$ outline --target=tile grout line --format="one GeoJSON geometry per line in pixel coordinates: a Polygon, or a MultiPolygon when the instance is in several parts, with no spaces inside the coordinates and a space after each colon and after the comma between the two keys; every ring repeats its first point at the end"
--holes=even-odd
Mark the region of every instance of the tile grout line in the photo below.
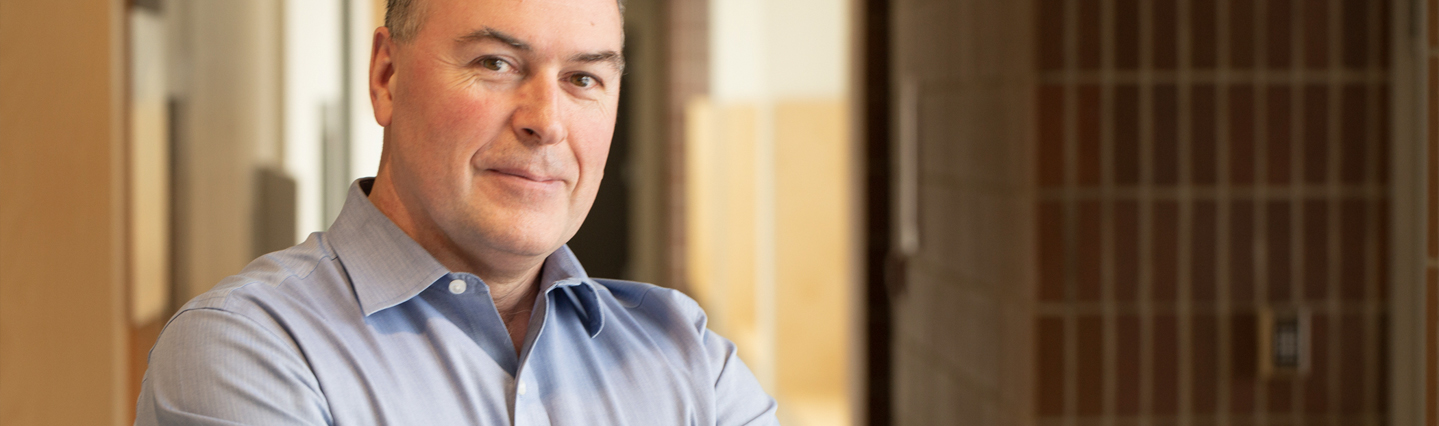
{"type": "Polygon", "coordinates": [[[1140,1],[1138,13],[1139,33],[1139,132],[1139,203],[1138,207],[1139,227],[1139,248],[1138,305],[1140,313],[1140,389],[1139,420],[1141,426],[1150,426],[1153,420],[1155,362],[1154,357],[1154,318],[1150,301],[1153,283],[1153,239],[1152,200],[1149,194],[1153,177],[1152,151],[1154,126],[1153,119],[1153,86],[1150,78],[1153,71],[1153,44],[1145,42],[1153,40],[1153,4],[1148,1],[1140,1]]]}
{"type": "MultiPolygon", "coordinates": [[[[1261,203],[1268,188],[1268,119],[1268,82],[1256,79],[1252,82],[1253,116],[1253,156],[1255,199],[1251,204],[1253,221],[1251,225],[1254,248],[1252,297],[1256,306],[1262,306],[1267,302],[1268,284],[1268,223],[1266,219],[1267,203],[1261,203]]],[[[1268,18],[1268,2],[1285,0],[1259,0],[1253,5],[1254,65],[1257,77],[1267,70],[1267,53],[1268,25],[1259,25],[1268,18]]],[[[1253,384],[1253,405],[1252,420],[1255,425],[1267,425],[1268,398],[1266,382],[1257,376],[1253,384]]]]}
{"type": "MultiPolygon", "coordinates": [[[[1304,176],[1306,155],[1304,151],[1307,133],[1304,121],[1304,115],[1308,109],[1304,102],[1306,87],[1299,77],[1307,67],[1305,47],[1304,29],[1306,21],[1304,0],[1291,0],[1290,36],[1289,101],[1289,185],[1302,193],[1308,186],[1304,176]]],[[[1304,306],[1306,273],[1303,252],[1306,239],[1304,233],[1305,217],[1302,198],[1296,194],[1291,194],[1289,205],[1289,287],[1289,297],[1296,306],[1304,306]]],[[[1302,423],[1305,415],[1304,383],[1297,379],[1290,379],[1290,410],[1302,423]]]]}
{"type": "MultiPolygon", "coordinates": [[[[1326,228],[1328,269],[1326,286],[1328,295],[1328,302],[1331,307],[1337,307],[1341,304],[1340,279],[1342,256],[1341,252],[1340,225],[1341,214],[1339,193],[1341,152],[1340,143],[1342,134],[1341,119],[1341,110],[1344,100],[1339,73],[1343,68],[1343,25],[1340,0],[1329,0],[1328,5],[1328,69],[1329,73],[1326,147],[1327,151],[1326,181],[1328,192],[1325,204],[1328,210],[1326,228]]],[[[1330,324],[1339,324],[1337,335],[1333,329],[1329,330],[1328,360],[1329,376],[1327,385],[1328,412],[1339,413],[1341,384],[1340,367],[1342,360],[1340,337],[1343,337],[1343,315],[1331,314],[1330,324]]],[[[1335,419],[1331,419],[1330,426],[1336,426],[1335,419]]]]}
{"type": "MultiPolygon", "coordinates": [[[[1262,201],[1281,201],[1296,198],[1322,198],[1329,195],[1329,187],[1312,185],[1306,188],[1270,188],[1261,196],[1255,187],[1228,187],[1230,196],[1253,198],[1262,201]]],[[[1384,187],[1379,184],[1359,184],[1355,185],[1339,185],[1337,194],[1342,198],[1356,198],[1374,200],[1386,200],[1388,196],[1384,187]]],[[[1080,200],[1101,198],[1103,194],[1102,189],[1090,187],[1073,188],[1069,196],[1062,189],[1054,190],[1041,190],[1039,196],[1046,201],[1063,200],[1068,197],[1080,200]]],[[[1191,187],[1189,199],[1218,199],[1218,185],[1214,186],[1191,187]]],[[[1180,188],[1150,188],[1149,195],[1157,200],[1179,200],[1181,196],[1180,188]]],[[[1119,199],[1138,199],[1141,190],[1137,185],[1130,187],[1118,187],[1113,189],[1114,196],[1119,199]]]]}
{"type": "Polygon", "coordinates": [[[1229,131],[1228,114],[1230,78],[1229,0],[1215,0],[1216,68],[1215,100],[1214,98],[1216,180],[1215,225],[1215,299],[1216,330],[1218,359],[1216,365],[1218,376],[1216,383],[1217,392],[1214,409],[1217,424],[1224,425],[1229,423],[1230,417],[1231,382],[1230,311],[1230,215],[1231,195],[1229,191],[1230,176],[1229,169],[1229,131]]]}
{"type": "MultiPolygon", "coordinates": [[[[1065,312],[1074,312],[1078,315],[1101,315],[1105,309],[1102,302],[1069,303],[1063,302],[1046,302],[1037,307],[1037,311],[1047,316],[1061,315],[1065,312]]],[[[1372,303],[1352,303],[1343,305],[1336,308],[1331,308],[1325,304],[1317,305],[1312,309],[1310,313],[1349,315],[1383,314],[1389,311],[1385,302],[1374,302],[1372,303]]],[[[1241,304],[1230,304],[1232,314],[1256,314],[1265,308],[1272,307],[1282,310],[1295,310],[1302,305],[1284,304],[1256,304],[1252,302],[1241,304]]],[[[1179,309],[1176,304],[1155,304],[1149,310],[1157,314],[1178,315],[1179,309]]],[[[1137,307],[1120,307],[1114,310],[1117,315],[1138,315],[1141,310],[1137,307]]],[[[1203,309],[1215,309],[1218,304],[1210,303],[1196,303],[1191,306],[1196,310],[1203,309]]]]}
{"type": "MultiPolygon", "coordinates": [[[[1307,419],[1328,423],[1343,424],[1379,424],[1386,416],[1382,413],[1365,413],[1350,415],[1325,413],[1308,415],[1307,419]]],[[[1301,426],[1307,424],[1300,421],[1300,417],[1292,414],[1275,415],[1269,424],[1277,426],[1301,426]]],[[[1195,420],[1205,424],[1212,424],[1238,426],[1253,426],[1259,424],[1252,421],[1237,421],[1221,424],[1215,416],[1195,416],[1195,420]]],[[[1115,418],[1114,423],[1118,426],[1137,426],[1141,423],[1135,416],[1115,418]]],[[[1065,419],[1050,417],[1040,419],[1037,424],[1041,426],[1061,426],[1065,419]]],[[[1076,426],[1100,426],[1106,423],[1101,419],[1089,418],[1076,421],[1076,426]]],[[[1173,417],[1155,420],[1155,426],[1179,426],[1179,419],[1173,417]]]]}
{"type": "MultiPolygon", "coordinates": [[[[1333,78],[1330,71],[1312,71],[1301,68],[1292,69],[1257,71],[1229,70],[1225,73],[1235,78],[1276,83],[1288,83],[1297,80],[1305,84],[1328,83],[1333,78]]],[[[1051,74],[1039,77],[1043,83],[1073,83],[1077,84],[1098,82],[1103,78],[1100,71],[1089,71],[1079,70],[1071,74],[1051,74]]],[[[1387,80],[1387,75],[1381,71],[1367,70],[1338,70],[1338,79],[1345,83],[1361,83],[1382,82],[1387,80]]],[[[1216,83],[1223,82],[1218,71],[1196,70],[1189,70],[1187,80],[1196,83],[1216,83]]],[[[1176,84],[1180,79],[1180,71],[1151,70],[1148,82],[1176,84]]],[[[1139,71],[1114,70],[1112,74],[1114,79],[1119,82],[1134,83],[1140,80],[1139,71]]],[[[957,83],[947,83],[951,85],[960,85],[957,83]]]]}
{"type": "MultiPolygon", "coordinates": [[[[1064,151],[1064,190],[1067,195],[1062,205],[1064,250],[1063,282],[1066,301],[1073,302],[1076,286],[1074,269],[1075,257],[1076,214],[1074,203],[1070,197],[1075,175],[1075,142],[1076,91],[1072,84],[1064,84],[1063,89],[1063,125],[1061,146],[1064,151]]],[[[1073,425],[1078,413],[1078,325],[1074,312],[1070,308],[1063,316],[1063,333],[1065,337],[1064,372],[1064,409],[1067,425],[1073,425]]],[[[1065,65],[1064,72],[1068,75],[1076,71],[1078,63],[1078,7],[1075,1],[1064,2],[1064,43],[1065,65]]]]}
{"type": "Polygon", "coordinates": [[[1115,293],[1116,244],[1113,187],[1115,180],[1113,153],[1114,145],[1114,89],[1112,80],[1115,69],[1115,9],[1114,0],[1101,0],[1101,64],[1100,105],[1101,109],[1100,138],[1100,156],[1101,262],[1101,298],[1103,306],[1103,363],[1105,371],[1110,372],[1103,381],[1102,412],[1102,426],[1113,426],[1117,408],[1118,385],[1114,379],[1118,377],[1118,332],[1115,293]]]}
{"type": "Polygon", "coordinates": [[[1179,426],[1191,426],[1192,404],[1194,382],[1192,372],[1194,347],[1193,342],[1191,302],[1191,252],[1193,213],[1191,190],[1193,186],[1192,171],[1192,132],[1192,83],[1189,79],[1192,71],[1192,29],[1190,16],[1191,0],[1177,0],[1175,6],[1177,26],[1177,67],[1179,82],[1176,88],[1176,116],[1175,142],[1178,160],[1178,178],[1177,187],[1179,194],[1178,207],[1176,253],[1177,257],[1175,295],[1179,311],[1175,318],[1176,322],[1177,356],[1176,369],[1179,402],[1177,409],[1180,419],[1179,426]]]}
{"type": "MultiPolygon", "coordinates": [[[[1379,234],[1380,211],[1379,203],[1365,200],[1364,207],[1366,232],[1363,240],[1364,248],[1363,299],[1366,304],[1380,302],[1377,291],[1382,284],[1379,279],[1379,270],[1381,266],[1380,251],[1381,242],[1387,238],[1379,234]]],[[[1378,412],[1379,374],[1388,374],[1380,368],[1382,351],[1378,346],[1387,343],[1380,339],[1380,315],[1364,315],[1364,372],[1362,413],[1378,412]]],[[[1366,119],[1364,138],[1366,144],[1363,182],[1380,182],[1378,162],[1388,160],[1380,157],[1380,144],[1390,144],[1389,140],[1381,140],[1379,129],[1383,124],[1379,113],[1381,89],[1373,84],[1365,85],[1366,119]]],[[[1381,24],[1383,6],[1378,2],[1370,2],[1366,11],[1368,40],[1364,70],[1372,69],[1380,63],[1380,29],[1387,27],[1381,24]]],[[[1375,422],[1364,426],[1378,426],[1375,422]]]]}

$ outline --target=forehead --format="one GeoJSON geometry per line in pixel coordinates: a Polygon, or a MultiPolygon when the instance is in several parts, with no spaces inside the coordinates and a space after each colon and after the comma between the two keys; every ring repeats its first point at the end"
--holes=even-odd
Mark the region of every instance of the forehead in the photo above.
{"type": "Polygon", "coordinates": [[[479,30],[489,28],[513,35],[540,50],[556,49],[563,50],[619,50],[623,42],[623,20],[615,0],[422,0],[418,12],[422,16],[417,38],[440,42],[453,41],[479,30]]]}

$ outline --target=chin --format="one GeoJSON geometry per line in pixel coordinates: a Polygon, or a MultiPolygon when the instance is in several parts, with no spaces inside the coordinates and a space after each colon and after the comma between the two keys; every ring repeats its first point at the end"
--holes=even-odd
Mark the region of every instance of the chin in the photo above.
{"type": "Polygon", "coordinates": [[[556,206],[552,200],[531,200],[527,203],[520,200],[502,198],[498,200],[489,199],[450,210],[449,220],[439,220],[442,230],[454,238],[455,242],[471,250],[518,257],[545,257],[560,247],[572,233],[567,233],[572,226],[566,205],[556,206]]]}
{"type": "Polygon", "coordinates": [[[502,251],[516,256],[527,257],[545,257],[551,254],[560,247],[561,243],[556,243],[548,241],[536,241],[533,239],[523,239],[516,241],[500,242],[497,248],[502,251]]]}
{"type": "Polygon", "coordinates": [[[532,224],[493,224],[486,228],[492,231],[481,237],[490,247],[497,251],[523,257],[546,257],[560,247],[564,242],[558,232],[552,227],[536,227],[532,224]]]}

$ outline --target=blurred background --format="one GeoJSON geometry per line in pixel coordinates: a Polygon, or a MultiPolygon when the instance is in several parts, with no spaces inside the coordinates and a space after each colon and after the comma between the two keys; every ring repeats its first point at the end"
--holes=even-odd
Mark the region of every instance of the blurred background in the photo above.
{"type": "MultiPolygon", "coordinates": [[[[713,330],[734,340],[789,425],[1439,425],[1439,0],[626,0],[627,70],[606,178],[590,217],[570,244],[593,276],[640,280],[683,290],[705,306],[713,330]]],[[[373,119],[366,86],[371,34],[383,22],[384,0],[0,0],[0,308],[0,425],[130,424],[149,347],[174,309],[263,253],[287,247],[330,225],[351,181],[375,172],[383,133],[373,119]]]]}

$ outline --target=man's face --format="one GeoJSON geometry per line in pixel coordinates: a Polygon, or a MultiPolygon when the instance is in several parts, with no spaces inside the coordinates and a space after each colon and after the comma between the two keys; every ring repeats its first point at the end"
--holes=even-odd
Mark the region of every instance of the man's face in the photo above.
{"type": "Polygon", "coordinates": [[[388,172],[402,203],[418,220],[435,224],[448,239],[461,248],[529,257],[547,255],[573,236],[593,203],[602,175],[615,123],[622,68],[623,21],[614,0],[421,0],[418,5],[419,29],[408,42],[392,43],[393,76],[384,84],[389,90],[375,99],[377,120],[386,127],[388,172]]]}

